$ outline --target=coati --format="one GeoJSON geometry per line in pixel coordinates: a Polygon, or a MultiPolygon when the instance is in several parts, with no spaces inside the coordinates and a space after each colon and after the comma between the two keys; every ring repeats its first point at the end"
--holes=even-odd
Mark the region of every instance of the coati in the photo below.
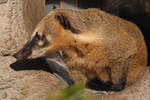
{"type": "Polygon", "coordinates": [[[20,60],[23,59],[32,59],[45,56],[54,52],[58,51],[62,51],[62,57],[63,61],[69,69],[75,69],[81,72],[89,79],[99,78],[103,83],[111,83],[110,90],[121,90],[125,87],[131,86],[135,82],[142,77],[147,67],[147,52],[143,36],[142,36],[141,32],[136,25],[132,23],[122,19],[116,16],[109,14],[97,9],[92,8],[90,9],[81,10],[63,9],[56,9],[51,12],[45,17],[42,19],[35,29],[30,40],[25,45],[19,52],[13,56],[20,60]]]}

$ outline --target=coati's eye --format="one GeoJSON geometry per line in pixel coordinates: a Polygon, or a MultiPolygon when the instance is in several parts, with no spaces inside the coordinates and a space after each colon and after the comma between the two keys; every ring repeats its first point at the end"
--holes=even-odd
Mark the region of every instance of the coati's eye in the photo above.
{"type": "Polygon", "coordinates": [[[38,42],[37,40],[37,45],[40,47],[42,47],[46,45],[46,39],[45,35],[38,35],[37,33],[37,38],[38,42]]]}

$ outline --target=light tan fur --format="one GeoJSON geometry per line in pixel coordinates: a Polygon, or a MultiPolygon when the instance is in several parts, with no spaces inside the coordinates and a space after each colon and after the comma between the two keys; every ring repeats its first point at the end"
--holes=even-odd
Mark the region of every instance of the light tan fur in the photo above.
{"type": "MultiPolygon", "coordinates": [[[[143,36],[137,26],[132,23],[115,16],[109,14],[97,9],[76,10],[66,9],[55,9],[41,21],[36,28],[33,34],[39,33],[45,35],[47,42],[46,46],[37,49],[33,49],[33,54],[29,57],[34,58],[44,56],[51,53],[56,51],[61,50],[63,55],[63,59],[66,65],[71,69],[75,69],[81,72],[85,75],[90,79],[96,77],[100,78],[103,82],[107,82],[111,81],[114,84],[118,84],[122,79],[123,76],[126,81],[126,87],[132,84],[142,77],[147,67],[147,52],[143,36]],[[57,16],[61,17],[62,16],[66,18],[62,20],[69,20],[69,24],[74,28],[76,32],[73,33],[70,29],[65,29],[61,23],[57,18],[57,16]]],[[[66,23],[65,21],[61,21],[64,23],[66,23]]]]}

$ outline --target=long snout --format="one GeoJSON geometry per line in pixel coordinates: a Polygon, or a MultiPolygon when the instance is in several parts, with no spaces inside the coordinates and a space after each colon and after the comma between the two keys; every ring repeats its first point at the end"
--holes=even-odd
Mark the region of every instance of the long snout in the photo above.
{"type": "Polygon", "coordinates": [[[23,60],[28,58],[32,53],[32,49],[36,43],[37,39],[36,37],[37,36],[33,37],[33,39],[28,41],[24,46],[23,48],[13,55],[13,57],[14,57],[19,60],[23,60]]]}
{"type": "Polygon", "coordinates": [[[13,55],[13,57],[14,57],[19,60],[21,60],[25,59],[32,54],[32,42],[28,41],[23,48],[13,55]]]}
{"type": "Polygon", "coordinates": [[[19,50],[18,52],[13,55],[13,57],[14,57],[18,60],[24,60],[25,59],[32,54],[32,50],[23,48],[24,49],[19,50]]]}

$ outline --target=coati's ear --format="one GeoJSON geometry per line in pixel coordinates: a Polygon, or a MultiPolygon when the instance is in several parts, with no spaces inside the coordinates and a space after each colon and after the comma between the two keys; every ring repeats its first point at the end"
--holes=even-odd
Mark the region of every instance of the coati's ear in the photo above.
{"type": "Polygon", "coordinates": [[[72,26],[68,18],[65,16],[61,14],[56,15],[55,17],[64,28],[64,29],[68,29],[69,30],[73,33],[79,33],[79,31],[72,26]]]}

